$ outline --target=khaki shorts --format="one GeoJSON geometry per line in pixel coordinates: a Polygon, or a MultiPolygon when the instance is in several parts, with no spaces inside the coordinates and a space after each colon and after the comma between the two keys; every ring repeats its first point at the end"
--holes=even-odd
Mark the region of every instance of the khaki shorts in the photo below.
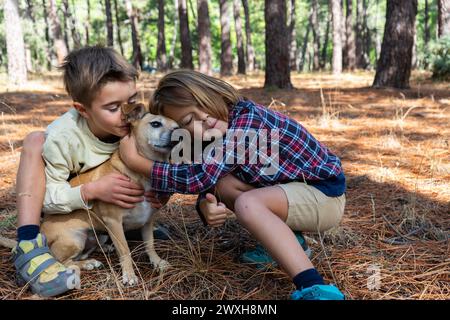
{"type": "Polygon", "coordinates": [[[338,197],[328,197],[316,188],[301,182],[289,182],[291,183],[277,185],[283,189],[287,197],[289,206],[286,224],[292,229],[296,231],[317,232],[322,232],[338,225],[344,213],[345,201],[345,194],[338,197]]]}

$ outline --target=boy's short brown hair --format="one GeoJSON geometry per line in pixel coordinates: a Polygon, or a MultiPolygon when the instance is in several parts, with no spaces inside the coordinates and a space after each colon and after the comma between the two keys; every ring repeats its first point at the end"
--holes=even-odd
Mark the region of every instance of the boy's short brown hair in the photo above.
{"type": "Polygon", "coordinates": [[[64,85],[68,94],[72,97],[73,101],[80,103],[89,108],[99,90],[108,82],[119,81],[123,82],[130,81],[135,81],[138,77],[138,71],[119,54],[115,50],[111,48],[99,46],[88,46],[71,52],[68,54],[60,68],[63,70],[64,85]]]}

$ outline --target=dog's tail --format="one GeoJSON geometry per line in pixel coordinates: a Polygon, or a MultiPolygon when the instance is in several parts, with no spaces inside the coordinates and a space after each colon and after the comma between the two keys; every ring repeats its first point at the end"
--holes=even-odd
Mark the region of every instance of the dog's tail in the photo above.
{"type": "Polygon", "coordinates": [[[17,241],[7,238],[0,236],[0,246],[1,246],[12,249],[12,248],[16,247],[17,243],[17,241]]]}

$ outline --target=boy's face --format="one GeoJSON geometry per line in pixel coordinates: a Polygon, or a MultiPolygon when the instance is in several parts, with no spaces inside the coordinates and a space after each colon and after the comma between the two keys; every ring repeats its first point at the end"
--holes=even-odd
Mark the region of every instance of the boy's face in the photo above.
{"type": "Polygon", "coordinates": [[[137,96],[136,84],[135,81],[123,82],[116,81],[106,83],[99,91],[96,95],[89,108],[87,108],[80,104],[75,102],[74,106],[80,113],[83,117],[87,119],[89,127],[93,134],[102,141],[109,141],[118,137],[121,138],[129,133],[129,126],[123,119],[121,109],[121,105],[125,103],[135,103],[137,96]]]}

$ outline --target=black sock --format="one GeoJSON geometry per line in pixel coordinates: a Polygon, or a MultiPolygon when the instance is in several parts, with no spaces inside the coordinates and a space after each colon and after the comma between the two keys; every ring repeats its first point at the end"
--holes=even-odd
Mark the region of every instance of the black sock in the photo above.
{"type": "Polygon", "coordinates": [[[297,289],[298,290],[302,290],[302,289],[310,287],[314,285],[321,285],[325,284],[323,279],[320,274],[319,274],[315,268],[311,268],[311,269],[306,270],[296,275],[293,279],[293,281],[297,289]]]}
{"type": "Polygon", "coordinates": [[[40,227],[37,225],[26,225],[19,227],[17,230],[17,239],[18,241],[27,240],[31,240],[37,237],[38,234],[40,230],[40,227]]]}

